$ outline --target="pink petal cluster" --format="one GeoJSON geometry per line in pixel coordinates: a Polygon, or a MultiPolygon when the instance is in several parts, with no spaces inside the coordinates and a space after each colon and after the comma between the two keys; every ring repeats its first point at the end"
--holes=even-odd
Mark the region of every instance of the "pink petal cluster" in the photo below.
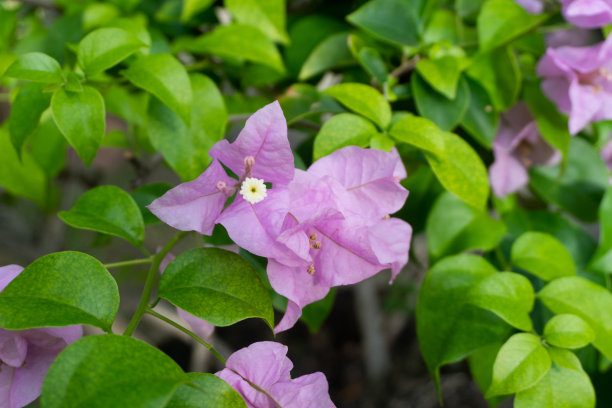
{"type": "Polygon", "coordinates": [[[286,357],[287,347],[281,344],[273,342],[258,342],[235,352],[227,360],[226,368],[215,374],[232,386],[236,391],[242,395],[249,408],[275,408],[279,407],[288,408],[331,408],[335,407],[329,396],[327,379],[321,372],[306,375],[293,379],[289,376],[294,364],[286,357]]]}
{"type": "Polygon", "coordinates": [[[214,163],[196,180],[179,185],[152,203],[148,208],[163,221],[178,229],[210,234],[216,222],[222,224],[236,244],[252,253],[269,259],[267,272],[271,284],[276,291],[289,299],[288,310],[274,332],[283,331],[293,326],[300,316],[303,306],[325,297],[331,287],[356,283],[388,268],[392,269],[392,279],[408,261],[408,252],[412,230],[408,223],[388,216],[403,206],[409,192],[398,183],[407,175],[397,151],[386,152],[349,146],[319,160],[306,171],[296,170],[287,135],[287,125],[279,104],[275,102],[256,112],[248,121],[235,142],[220,141],[210,150],[214,163]],[[251,202],[240,196],[245,182],[254,178],[272,185],[261,201],[251,202]],[[225,172],[221,163],[237,175],[239,180],[232,179],[225,172]],[[225,201],[239,190],[231,204],[224,209],[225,201]]]}
{"type": "Polygon", "coordinates": [[[489,176],[492,189],[496,196],[503,197],[517,191],[528,183],[528,168],[533,165],[550,165],[560,161],[561,155],[544,140],[538,130],[537,125],[528,108],[523,102],[519,102],[501,116],[498,132],[493,143],[493,149],[495,160],[489,169],[489,176]]]}
{"type": "MultiPolygon", "coordinates": [[[[11,408],[21,408],[35,400],[40,394],[44,378],[55,357],[69,344],[82,337],[82,326],[69,326],[67,327],[52,327],[13,331],[0,329],[0,407],[11,408]]],[[[0,266],[0,292],[24,269],[17,265],[0,266]]]]}
{"type": "Polygon", "coordinates": [[[590,122],[608,119],[612,119],[612,36],[608,36],[605,42],[593,46],[577,47],[565,46],[557,48],[548,48],[546,53],[539,62],[537,68],[538,75],[543,77],[542,89],[549,99],[555,103],[560,111],[569,115],[569,129],[571,134],[576,134],[590,122]]]}
{"type": "Polygon", "coordinates": [[[585,28],[595,28],[602,27],[612,22],[612,0],[559,0],[562,4],[562,14],[567,21],[577,26],[585,28]]]}

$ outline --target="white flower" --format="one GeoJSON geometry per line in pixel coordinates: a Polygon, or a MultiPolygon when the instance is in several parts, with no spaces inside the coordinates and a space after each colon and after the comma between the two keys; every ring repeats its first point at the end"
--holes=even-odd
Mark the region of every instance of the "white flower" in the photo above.
{"type": "Polygon", "coordinates": [[[247,177],[243,182],[241,186],[240,193],[246,201],[252,204],[258,203],[264,199],[267,195],[266,190],[267,190],[263,179],[258,179],[250,177],[247,177]]]}

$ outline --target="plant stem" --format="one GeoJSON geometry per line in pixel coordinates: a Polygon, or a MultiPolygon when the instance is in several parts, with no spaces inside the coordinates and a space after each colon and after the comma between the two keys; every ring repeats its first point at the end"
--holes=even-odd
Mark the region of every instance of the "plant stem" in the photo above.
{"type": "Polygon", "coordinates": [[[153,261],[153,257],[148,257],[150,258],[137,259],[117,262],[105,264],[104,265],[107,269],[112,268],[135,265],[149,264],[153,261]]]}
{"type": "Polygon", "coordinates": [[[131,336],[143,315],[145,313],[150,300],[154,282],[160,265],[163,259],[167,254],[181,238],[189,233],[184,231],[179,233],[170,240],[153,258],[151,266],[147,276],[145,284],[138,307],[129,324],[124,333],[127,336],[131,336]]]}
{"type": "Polygon", "coordinates": [[[186,328],[173,321],[162,315],[156,312],[151,309],[147,309],[146,312],[147,313],[167,323],[183,332],[191,337],[208,349],[213,355],[225,365],[226,361],[214,348],[214,347],[186,328]]]}

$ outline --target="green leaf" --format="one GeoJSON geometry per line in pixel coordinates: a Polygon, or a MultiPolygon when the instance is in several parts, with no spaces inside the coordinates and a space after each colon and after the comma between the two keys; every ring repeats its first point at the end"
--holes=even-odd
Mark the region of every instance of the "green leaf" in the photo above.
{"type": "Polygon", "coordinates": [[[281,56],[273,42],[260,30],[251,26],[242,24],[232,24],[230,25],[220,26],[211,32],[203,35],[188,45],[188,50],[196,52],[218,56],[222,58],[242,59],[268,66],[282,73],[285,71],[281,56]]]}
{"type": "Polygon", "coordinates": [[[316,136],[314,143],[313,160],[316,160],[331,153],[336,150],[345,146],[352,145],[356,145],[360,147],[366,147],[372,137],[378,133],[376,127],[368,120],[360,116],[348,113],[343,113],[334,116],[325,122],[316,136]]]}
{"type": "Polygon", "coordinates": [[[312,51],[304,62],[299,72],[298,79],[303,81],[331,69],[354,65],[356,62],[347,45],[349,33],[340,33],[329,36],[318,44],[312,51]]]}
{"type": "Polygon", "coordinates": [[[550,368],[551,362],[550,356],[538,337],[529,333],[518,333],[509,338],[501,348],[496,358],[493,368],[493,376],[491,386],[486,393],[487,397],[514,393],[525,390],[532,387],[543,377],[544,377],[550,368]]]}
{"type": "Polygon", "coordinates": [[[495,269],[481,257],[473,255],[459,255],[446,258],[434,265],[426,275],[419,296],[416,312],[418,340],[426,363],[436,383],[439,384],[439,369],[442,365],[460,360],[481,347],[502,340],[507,336],[509,327],[493,314],[468,303],[471,289],[481,281],[497,273],[495,269]]]}
{"type": "Polygon", "coordinates": [[[544,233],[531,231],[523,234],[514,242],[511,251],[511,261],[514,265],[539,277],[545,280],[551,280],[566,276],[576,275],[576,270],[575,265],[570,253],[567,250],[556,238],[551,235],[544,233]]]}
{"type": "Polygon", "coordinates": [[[106,3],[91,3],[83,10],[82,19],[82,26],[85,31],[88,31],[105,25],[116,19],[120,14],[120,10],[115,5],[106,3]]]}
{"type": "Polygon", "coordinates": [[[183,7],[181,11],[181,15],[180,18],[182,22],[188,22],[193,17],[202,11],[206,10],[215,0],[183,0],[183,7]]]}
{"type": "Polygon", "coordinates": [[[273,41],[287,44],[289,39],[285,29],[285,0],[225,0],[225,6],[235,18],[237,22],[257,28],[273,41]]]}
{"type": "Polygon", "coordinates": [[[418,112],[424,117],[432,121],[443,130],[452,130],[455,126],[461,122],[469,106],[470,100],[469,88],[465,79],[461,79],[458,84],[455,98],[451,100],[437,92],[429,85],[425,81],[419,74],[412,76],[411,83],[418,112]]]}
{"type": "Polygon", "coordinates": [[[247,318],[254,317],[262,318],[271,328],[275,324],[271,302],[266,289],[251,264],[238,255],[231,252],[215,248],[195,248],[180,255],[168,265],[161,279],[159,289],[159,296],[169,301],[178,307],[217,326],[227,326],[247,318]]]}
{"type": "Polygon", "coordinates": [[[325,93],[333,97],[349,109],[371,120],[375,123],[383,130],[389,126],[391,118],[391,109],[389,104],[379,92],[372,87],[364,84],[356,83],[342,83],[327,89],[325,93]]]}
{"type": "Polygon", "coordinates": [[[490,148],[496,135],[497,127],[499,116],[494,110],[489,96],[484,88],[477,82],[470,78],[466,78],[470,91],[470,103],[461,122],[461,126],[478,142],[485,147],[490,148]]]}
{"type": "Polygon", "coordinates": [[[167,408],[247,408],[246,404],[241,395],[222,379],[212,374],[206,373],[194,373],[187,374],[195,386],[191,385],[183,385],[179,387],[166,407],[167,408]]]}
{"type": "Polygon", "coordinates": [[[190,121],[190,111],[193,99],[191,85],[186,71],[183,65],[175,58],[169,54],[162,53],[148,55],[138,59],[126,70],[121,73],[136,86],[141,88],[153,94],[167,106],[181,117],[188,125],[190,121]]]}
{"type": "Polygon", "coordinates": [[[103,139],[105,128],[105,112],[104,101],[100,93],[94,88],[85,85],[82,92],[69,92],[61,88],[55,91],[51,99],[51,108],[55,122],[62,133],[86,165],[90,166],[103,139]]]}
{"type": "Polygon", "coordinates": [[[482,85],[489,95],[495,109],[499,111],[504,111],[511,107],[515,102],[519,94],[521,88],[522,76],[514,50],[510,47],[503,47],[486,53],[475,56],[471,65],[466,72],[467,75],[482,85]]]}
{"type": "Polygon", "coordinates": [[[387,81],[388,73],[384,60],[378,51],[374,48],[368,45],[368,43],[356,34],[350,34],[348,40],[349,48],[352,54],[371,77],[376,79],[379,84],[383,84],[387,81]]]}
{"type": "Polygon", "coordinates": [[[332,308],[333,308],[336,294],[336,288],[331,288],[325,298],[307,305],[303,308],[300,320],[306,324],[311,333],[317,333],[324,322],[331,312],[332,308]]]}
{"type": "Polygon", "coordinates": [[[167,162],[179,175],[184,181],[193,180],[203,172],[211,162],[208,152],[215,143],[223,138],[228,116],[223,98],[212,79],[200,74],[193,74],[191,78],[192,89],[194,100],[199,101],[192,106],[190,125],[188,126],[174,113],[156,99],[149,100],[147,128],[152,145],[161,152],[167,162]]]}
{"type": "Polygon", "coordinates": [[[444,157],[444,137],[440,135],[442,132],[436,125],[429,120],[418,116],[409,115],[396,122],[391,128],[389,133],[394,139],[411,145],[425,151],[429,152],[438,157],[444,157]]]}
{"type": "Polygon", "coordinates": [[[45,54],[38,52],[33,52],[19,56],[6,71],[4,75],[10,77],[37,82],[48,83],[54,83],[58,84],[63,82],[64,78],[59,63],[53,58],[45,54]]]}
{"type": "Polygon", "coordinates": [[[527,12],[518,4],[511,0],[491,0],[484,3],[477,20],[477,26],[480,45],[480,51],[486,51],[501,46],[528,32],[546,20],[549,16],[546,14],[535,15],[527,12]]]}
{"type": "Polygon", "coordinates": [[[595,339],[595,334],[588,324],[578,316],[570,314],[561,314],[554,317],[548,321],[544,329],[544,339],[550,344],[554,346],[571,349],[584,347],[590,343],[595,339]]]}
{"type": "Polygon", "coordinates": [[[0,327],[7,329],[16,330],[38,327],[50,327],[80,324],[87,324],[109,330],[117,313],[119,302],[119,295],[116,282],[102,264],[96,259],[84,253],[68,251],[50,254],[37,259],[23,270],[0,294],[0,327]]]}
{"type": "Polygon", "coordinates": [[[348,21],[375,37],[392,44],[401,46],[406,45],[411,46],[415,46],[419,44],[418,37],[419,30],[417,13],[413,4],[411,4],[411,0],[374,0],[368,2],[347,17],[348,21]]]}
{"type": "Polygon", "coordinates": [[[40,121],[39,126],[29,140],[31,145],[29,152],[31,156],[38,165],[45,173],[48,179],[53,179],[63,169],[66,161],[65,153],[67,145],[66,140],[57,127],[50,112],[44,114],[40,121]]]}
{"type": "MultiPolygon", "coordinates": [[[[464,27],[459,26],[457,15],[452,11],[442,8],[438,8],[434,10],[430,20],[423,34],[423,40],[425,44],[432,44],[442,42],[444,41],[452,43],[456,43],[459,37],[459,30],[464,27]]],[[[434,2],[428,1],[426,3],[432,3],[434,2]]]]}
{"type": "Polygon", "coordinates": [[[101,72],[117,64],[144,46],[146,46],[135,35],[127,31],[117,28],[100,28],[90,33],[79,43],[77,53],[78,60],[85,73],[90,76],[101,72]]]}
{"type": "Polygon", "coordinates": [[[497,247],[506,232],[506,228],[503,223],[490,217],[486,212],[478,210],[468,205],[451,193],[445,193],[440,196],[429,213],[426,226],[426,235],[430,256],[434,259],[438,259],[444,256],[454,254],[473,249],[488,250],[497,247]]]}
{"type": "Polygon", "coordinates": [[[161,222],[158,218],[149,211],[146,207],[156,199],[160,197],[173,187],[166,183],[152,183],[150,184],[144,185],[134,190],[130,194],[138,206],[141,212],[145,225],[161,222]]]}
{"type": "Polygon", "coordinates": [[[455,99],[457,87],[461,72],[460,61],[454,56],[448,55],[440,58],[432,59],[422,59],[416,64],[416,69],[424,80],[433,88],[451,100],[455,99]]]}
{"type": "Polygon", "coordinates": [[[42,388],[41,405],[47,408],[70,408],[85,407],[92,408],[121,407],[144,408],[163,408],[171,399],[175,390],[182,384],[190,384],[190,379],[172,359],[156,348],[140,341],[126,336],[107,335],[85,337],[73,343],[61,352],[49,369],[42,388]]]}
{"type": "Polygon", "coordinates": [[[593,329],[596,337],[592,344],[605,355],[608,359],[612,359],[612,294],[605,288],[582,278],[573,276],[558,279],[551,282],[539,292],[538,296],[548,309],[557,314],[573,314],[583,319],[593,329]]]}
{"type": "Polygon", "coordinates": [[[562,407],[575,408],[595,408],[595,393],[589,377],[582,367],[578,358],[571,351],[553,348],[548,349],[552,361],[552,366],[545,376],[533,387],[517,393],[514,402],[514,408],[558,408],[562,407]]]}
{"type": "MultiPolygon", "coordinates": [[[[497,355],[504,342],[499,342],[490,344],[479,349],[472,353],[468,358],[469,367],[472,377],[484,394],[484,393],[490,386],[492,379],[493,366],[497,355]]],[[[487,398],[490,407],[496,407],[505,398],[502,396],[495,397],[487,398]]]]}
{"type": "Polygon", "coordinates": [[[17,95],[11,106],[10,112],[9,129],[12,144],[20,157],[21,151],[24,141],[37,129],[41,114],[49,107],[51,95],[43,92],[44,84],[30,83],[23,86],[17,95]]]}
{"type": "Polygon", "coordinates": [[[59,217],[68,224],[76,228],[92,230],[124,238],[135,246],[142,246],[144,238],[144,222],[140,211],[134,199],[119,187],[109,185],[94,188],[88,191],[79,198],[70,211],[62,211],[58,213],[59,217]]]}
{"type": "Polygon", "coordinates": [[[534,303],[534,291],[532,286],[528,279],[519,274],[511,272],[500,272],[482,281],[471,290],[469,302],[486,310],[493,312],[509,324],[523,331],[532,331],[532,323],[529,314],[533,307],[534,303]]]}

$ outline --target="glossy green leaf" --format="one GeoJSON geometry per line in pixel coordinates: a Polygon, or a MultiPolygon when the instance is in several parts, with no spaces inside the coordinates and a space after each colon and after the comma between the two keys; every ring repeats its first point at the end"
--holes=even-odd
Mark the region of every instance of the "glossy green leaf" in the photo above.
{"type": "Polygon", "coordinates": [[[87,324],[109,330],[117,313],[119,302],[119,295],[116,282],[102,264],[96,259],[84,253],[68,251],[50,254],[38,259],[25,268],[0,294],[0,327],[7,329],[24,329],[36,327],[63,326],[78,324],[87,324]]]}
{"type": "Polygon", "coordinates": [[[206,373],[197,373],[196,372],[187,374],[194,385],[183,385],[179,387],[166,407],[167,408],[247,408],[246,404],[241,395],[222,379],[212,374],[206,373]]]}
{"type": "Polygon", "coordinates": [[[94,408],[121,407],[144,408],[164,408],[171,399],[175,390],[182,384],[190,384],[190,379],[172,359],[156,348],[145,343],[127,336],[107,335],[85,337],[70,345],[62,351],[51,366],[43,384],[41,405],[47,408],[70,408],[85,407],[94,408]]]}
{"type": "Polygon", "coordinates": [[[105,110],[103,98],[95,88],[84,86],[82,92],[69,92],[61,88],[55,91],[51,99],[51,108],[56,125],[87,166],[91,165],[103,138],[105,130],[105,110]]]}
{"type": "Polygon", "coordinates": [[[532,286],[528,279],[519,274],[511,272],[500,272],[482,281],[473,288],[470,293],[469,302],[486,310],[493,312],[509,324],[523,331],[531,331],[533,326],[529,316],[534,304],[534,291],[532,286]]]}
{"type": "Polygon", "coordinates": [[[511,261],[514,265],[539,277],[545,280],[550,280],[566,276],[576,275],[576,270],[575,265],[570,253],[567,250],[558,240],[549,234],[538,232],[526,232],[517,239],[512,246],[511,255],[511,261]]]}
{"type": "Polygon", "coordinates": [[[228,116],[222,96],[215,84],[210,78],[200,74],[191,75],[192,90],[195,101],[199,101],[192,106],[190,125],[188,126],[173,112],[157,100],[153,99],[149,101],[147,128],[152,145],[161,152],[167,162],[179,175],[185,181],[192,180],[201,174],[211,162],[208,152],[212,146],[224,136],[228,116]]]}
{"type": "Polygon", "coordinates": [[[514,408],[595,408],[595,392],[588,375],[583,369],[578,358],[571,351],[553,348],[548,349],[552,361],[552,366],[545,376],[534,386],[517,394],[514,401],[514,408]]]}
{"type": "Polygon", "coordinates": [[[334,116],[325,122],[316,136],[314,143],[313,159],[316,160],[331,153],[339,148],[350,145],[356,145],[362,147],[366,147],[373,136],[377,134],[377,129],[370,121],[360,116],[348,113],[343,113],[334,116]]]}
{"type": "Polygon", "coordinates": [[[580,277],[566,277],[552,281],[538,293],[538,298],[552,311],[557,314],[573,314],[583,319],[593,329],[596,337],[592,344],[605,355],[608,359],[612,359],[612,294],[605,288],[580,277]]]}
{"type": "Polygon", "coordinates": [[[571,349],[584,347],[595,339],[595,334],[588,324],[578,316],[570,314],[559,314],[548,321],[544,329],[544,339],[550,344],[554,346],[571,349]]]}
{"type": "Polygon", "coordinates": [[[206,10],[215,0],[183,0],[182,5],[181,15],[180,17],[181,21],[186,22],[190,20],[194,16],[200,12],[206,10]]]}
{"type": "Polygon", "coordinates": [[[193,99],[191,85],[186,71],[183,65],[175,58],[171,55],[163,53],[161,54],[153,54],[142,57],[136,60],[127,70],[123,71],[123,75],[135,85],[149,92],[154,95],[173,111],[181,117],[185,123],[189,124],[191,115],[190,111],[193,99]]]}
{"type": "Polygon", "coordinates": [[[418,45],[418,17],[414,6],[410,0],[374,0],[368,2],[347,17],[348,21],[372,35],[380,39],[393,44],[401,46],[405,45],[412,46],[418,45]]]}
{"type": "Polygon", "coordinates": [[[422,59],[416,64],[416,69],[424,80],[433,88],[451,100],[455,99],[457,87],[461,72],[461,67],[458,58],[449,55],[440,58],[432,59],[422,59]]]}
{"type": "Polygon", "coordinates": [[[491,0],[484,3],[477,20],[478,35],[480,43],[480,51],[486,51],[508,43],[523,34],[531,30],[547,19],[549,15],[543,14],[529,14],[525,9],[515,2],[511,0],[491,0]]]}
{"type": "Polygon", "coordinates": [[[141,48],[145,45],[133,34],[127,31],[117,28],[100,28],[88,34],[78,45],[77,55],[79,63],[87,75],[94,75],[114,66],[141,48]]]}
{"type": "Polygon", "coordinates": [[[116,186],[109,185],[94,188],[88,191],[79,198],[70,211],[61,211],[58,215],[66,223],[76,228],[91,230],[116,236],[126,239],[135,246],[141,246],[144,239],[144,222],[140,211],[136,203],[130,195],[116,186]]]}
{"type": "Polygon", "coordinates": [[[532,113],[536,120],[540,133],[548,143],[566,155],[569,149],[570,137],[568,129],[568,121],[567,116],[560,114],[556,107],[542,92],[538,83],[531,83],[525,85],[524,92],[524,97],[532,113]]]}
{"type": "Polygon", "coordinates": [[[500,395],[516,393],[530,388],[536,384],[544,377],[550,368],[551,364],[550,356],[538,337],[530,333],[518,333],[509,338],[506,343],[502,346],[496,358],[493,368],[492,384],[486,394],[489,397],[500,395]]]}
{"type": "Polygon", "coordinates": [[[211,32],[203,35],[188,45],[188,49],[193,52],[215,55],[224,58],[237,58],[257,63],[268,66],[281,73],[285,71],[281,56],[273,42],[262,32],[258,29],[249,25],[241,24],[232,24],[230,25],[220,26],[211,32]]]}
{"type": "Polygon", "coordinates": [[[9,66],[4,75],[10,77],[37,82],[48,83],[54,83],[58,84],[63,82],[64,78],[59,63],[53,58],[45,54],[38,52],[32,52],[20,56],[9,66]]]}
{"type": "Polygon", "coordinates": [[[490,148],[496,135],[499,116],[493,108],[492,103],[485,89],[477,82],[470,78],[466,78],[470,91],[470,103],[461,122],[461,127],[465,129],[475,140],[485,147],[490,148]]]}
{"type": "Polygon", "coordinates": [[[225,6],[239,23],[251,26],[257,28],[273,41],[287,44],[289,39],[285,29],[285,0],[225,0],[225,6]]]}
{"type": "Polygon", "coordinates": [[[358,83],[342,83],[327,89],[325,93],[333,97],[349,109],[368,118],[378,125],[383,130],[389,126],[391,118],[391,109],[389,104],[377,90],[370,86],[358,83]]]}
{"type": "Polygon", "coordinates": [[[458,84],[455,98],[451,100],[438,92],[425,82],[425,80],[418,74],[412,76],[411,84],[418,112],[424,117],[432,121],[443,130],[449,131],[461,122],[469,106],[470,100],[469,88],[465,80],[461,79],[458,84]]]}
{"type": "Polygon", "coordinates": [[[480,282],[498,272],[482,258],[474,255],[459,255],[446,258],[434,265],[427,273],[420,292],[416,311],[418,340],[426,363],[437,384],[439,380],[439,369],[442,365],[460,360],[481,347],[504,339],[508,335],[509,327],[493,314],[468,303],[471,289],[480,282]]]}
{"type": "Polygon", "coordinates": [[[318,44],[312,51],[308,57],[304,62],[299,72],[298,79],[303,81],[328,70],[347,66],[354,65],[356,62],[347,45],[349,33],[340,33],[329,36],[318,44]]]}
{"type": "Polygon", "coordinates": [[[430,256],[434,259],[438,259],[444,256],[454,254],[473,249],[488,250],[497,247],[506,232],[506,227],[502,222],[492,218],[485,212],[474,208],[450,193],[445,193],[440,196],[429,213],[426,226],[426,235],[430,256]]]}
{"type": "Polygon", "coordinates": [[[42,113],[49,107],[50,103],[51,94],[42,92],[45,84],[29,83],[22,87],[11,105],[9,123],[9,130],[12,144],[20,157],[21,149],[25,141],[37,128],[42,113]]]}
{"type": "Polygon", "coordinates": [[[215,248],[195,248],[180,255],[168,265],[161,279],[159,289],[159,296],[169,301],[178,307],[217,326],[226,326],[250,317],[260,317],[272,328],[274,324],[272,305],[267,291],[251,264],[235,253],[215,248]]]}

